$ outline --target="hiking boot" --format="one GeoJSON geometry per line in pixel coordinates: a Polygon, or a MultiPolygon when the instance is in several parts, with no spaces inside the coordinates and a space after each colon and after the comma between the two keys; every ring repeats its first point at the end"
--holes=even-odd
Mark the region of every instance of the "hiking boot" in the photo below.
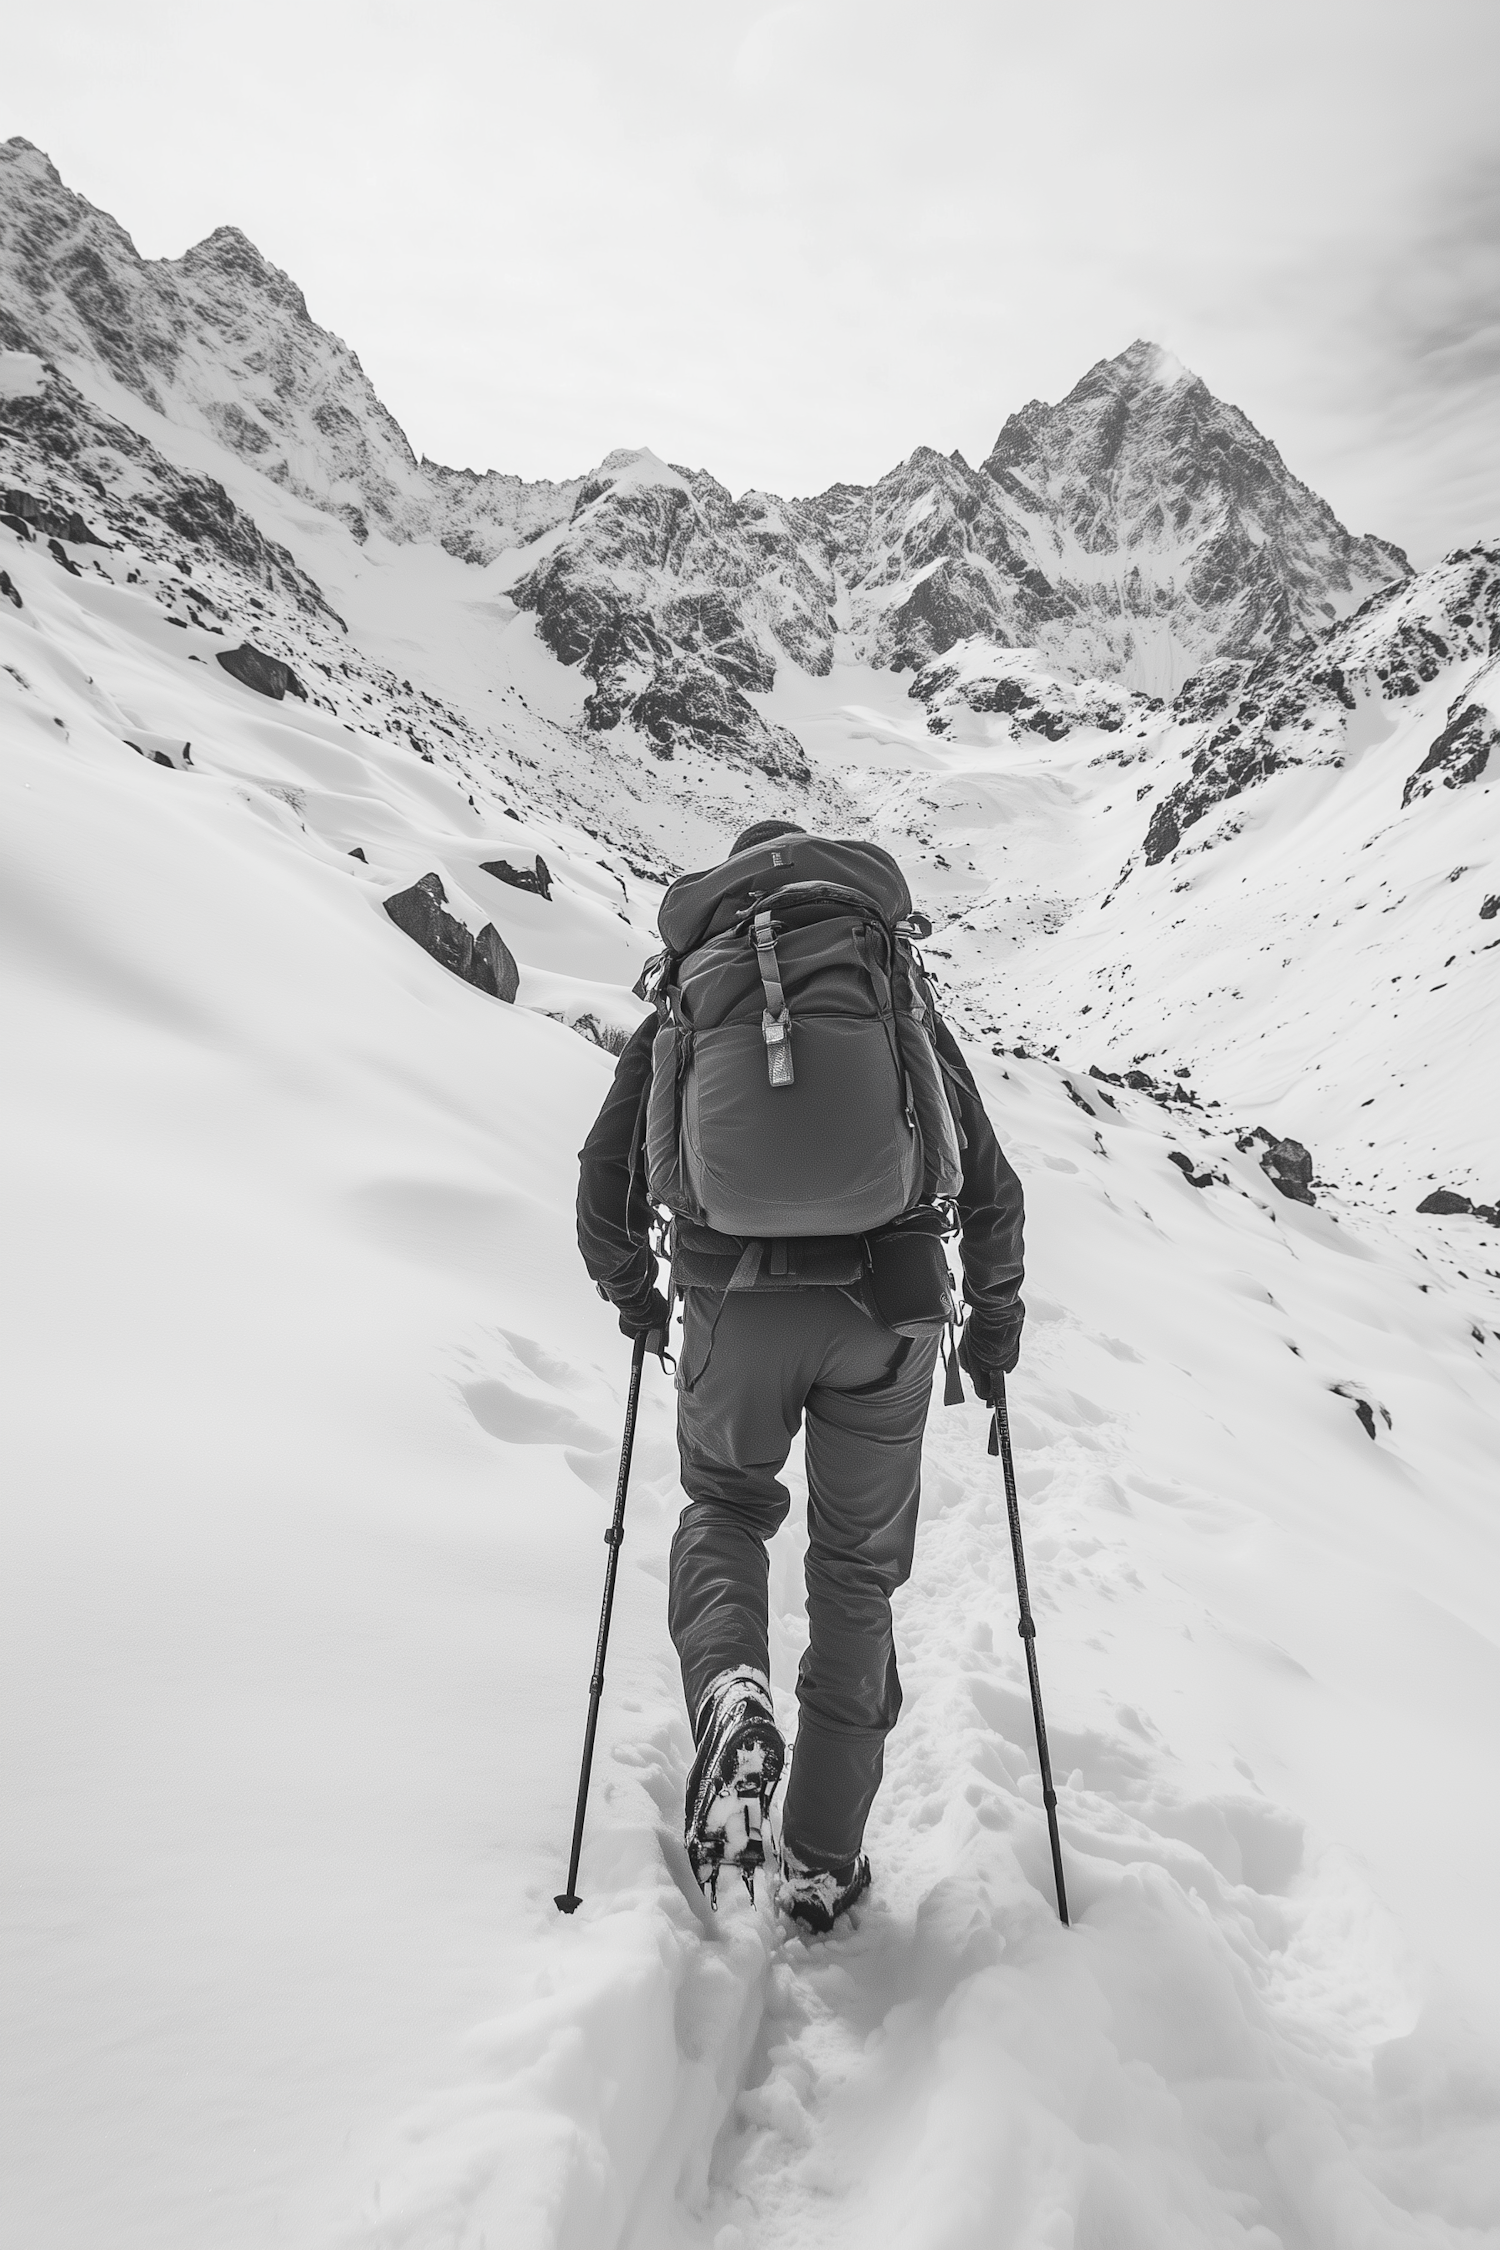
{"type": "Polygon", "coordinates": [[[863,1854],[845,1865],[829,1869],[815,1869],[806,1865],[783,1843],[780,1856],[781,1877],[777,1902],[782,1911],[794,1922],[812,1934],[824,1935],[832,1930],[837,1919],[846,1912],[862,1897],[872,1883],[869,1857],[863,1854]]]}
{"type": "Polygon", "coordinates": [[[768,1680],[754,1668],[743,1666],[723,1673],[712,1683],[699,1710],[697,1751],[687,1784],[685,1840],[693,1873],[716,1909],[718,1873],[727,1864],[738,1868],[753,1901],[755,1872],[765,1864],[764,1820],[782,1772],[786,1748],[776,1723],[768,1680]]]}

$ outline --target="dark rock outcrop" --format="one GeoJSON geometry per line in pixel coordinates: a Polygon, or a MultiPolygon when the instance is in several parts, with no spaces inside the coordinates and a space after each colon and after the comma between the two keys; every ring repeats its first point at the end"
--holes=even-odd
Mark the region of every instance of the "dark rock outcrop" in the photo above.
{"type": "Polygon", "coordinates": [[[519,985],[519,969],[494,924],[486,924],[477,937],[447,910],[446,893],[439,875],[430,871],[414,885],[384,901],[385,911],[399,928],[452,973],[497,998],[514,1003],[519,985]]]}
{"type": "Polygon", "coordinates": [[[1445,727],[1432,744],[1422,762],[1405,784],[1402,799],[1403,808],[1440,785],[1452,789],[1476,780],[1486,770],[1491,751],[1500,740],[1500,729],[1488,707],[1459,699],[1449,711],[1445,727]]]}
{"type": "Polygon", "coordinates": [[[0,569],[0,595],[9,600],[18,610],[24,607],[22,598],[5,570],[0,569]]]}
{"type": "Polygon", "coordinates": [[[1444,1216],[1473,1214],[1474,1207],[1470,1199],[1459,1192],[1443,1188],[1432,1192],[1415,1207],[1419,1214],[1444,1216]]]}
{"type": "Polygon", "coordinates": [[[217,661],[232,677],[261,694],[281,701],[288,693],[307,701],[307,690],[290,666],[247,643],[243,643],[235,649],[215,652],[217,661]]]}
{"type": "Polygon", "coordinates": [[[1458,1191],[1442,1188],[1431,1193],[1415,1207],[1420,1214],[1443,1216],[1474,1216],[1493,1226],[1500,1227],[1500,1201],[1490,1205],[1474,1202],[1458,1191]]]}
{"type": "Polygon", "coordinates": [[[1243,1152],[1255,1151],[1262,1169],[1281,1194],[1304,1204],[1313,1205],[1317,1201],[1312,1189],[1313,1158],[1304,1145],[1293,1139],[1278,1139],[1262,1126],[1239,1137],[1235,1145],[1243,1152]]]}
{"type": "Polygon", "coordinates": [[[507,1003],[515,1003],[519,985],[519,967],[493,923],[487,923],[474,940],[468,980],[478,988],[507,1003]]]}
{"type": "Polygon", "coordinates": [[[1168,1154],[1168,1161],[1180,1170],[1190,1185],[1201,1190],[1212,1184],[1226,1184],[1223,1175],[1208,1169],[1201,1173],[1195,1171],[1191,1158],[1181,1151],[1171,1150],[1168,1154]]]}
{"type": "Polygon", "coordinates": [[[108,547],[110,542],[91,531],[79,511],[53,507],[26,490],[8,489],[0,493],[0,512],[8,522],[24,524],[33,531],[53,539],[67,540],[74,544],[90,544],[108,547]]]}
{"type": "Polygon", "coordinates": [[[1494,920],[1500,913],[1500,892],[1486,896],[1479,909],[1479,919],[1484,920],[1494,920]]]}
{"type": "Polygon", "coordinates": [[[1359,1384],[1349,1381],[1340,1381],[1329,1386],[1333,1394],[1350,1402],[1367,1436],[1373,1441],[1377,1439],[1377,1414],[1389,1430],[1393,1425],[1392,1416],[1388,1408],[1359,1384]]]}
{"type": "MultiPolygon", "coordinates": [[[[1353,616],[1299,647],[1273,649],[1249,662],[1227,659],[1211,662],[1186,682],[1172,706],[1172,718],[1197,728],[1187,772],[1154,808],[1144,840],[1144,860],[1151,866],[1174,852],[1186,831],[1222,804],[1291,767],[1344,763],[1349,720],[1365,701],[1399,703],[1417,694],[1451,666],[1485,660],[1500,647],[1500,544],[1454,551],[1433,569],[1374,593],[1353,616]]],[[[1493,716],[1461,694],[1449,712],[1449,726],[1406,786],[1405,804],[1440,780],[1454,787],[1482,773],[1497,734],[1493,716]]]]}
{"type": "Polygon", "coordinates": [[[537,854],[534,868],[519,867],[503,859],[480,863],[482,870],[503,883],[522,891],[537,895],[549,902],[551,897],[551,876],[545,860],[537,854]]]}

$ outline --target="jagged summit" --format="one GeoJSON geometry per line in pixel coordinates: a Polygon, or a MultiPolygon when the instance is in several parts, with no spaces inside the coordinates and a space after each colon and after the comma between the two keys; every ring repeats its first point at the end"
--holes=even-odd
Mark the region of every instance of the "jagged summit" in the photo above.
{"type": "Polygon", "coordinates": [[[250,288],[303,324],[312,325],[304,293],[282,269],[273,264],[239,228],[223,224],[200,242],[190,247],[179,260],[161,262],[192,278],[216,276],[240,288],[250,288]]]}
{"type": "Polygon", "coordinates": [[[1099,361],[1057,406],[1034,400],[1006,421],[983,468],[1030,526],[1034,559],[1048,579],[1078,588],[1086,610],[1110,609],[1140,621],[1123,671],[1151,663],[1152,645],[1174,658],[1174,676],[1135,682],[1165,690],[1181,683],[1181,659],[1253,652],[1324,629],[1352,612],[1370,592],[1409,573],[1406,556],[1385,541],[1351,536],[1326,504],[1289,471],[1277,448],[1238,408],[1215,397],[1203,380],[1157,344],[1139,338],[1115,358],[1099,361]]]}
{"type": "Polygon", "coordinates": [[[94,396],[103,388],[108,405],[156,442],[164,422],[196,430],[300,498],[341,518],[360,541],[374,530],[399,541],[433,540],[468,560],[483,560],[567,515],[577,486],[525,485],[511,477],[471,477],[418,464],[404,433],[380,400],[353,350],[313,320],[301,288],[235,226],[221,226],[176,259],[144,260],[118,222],[67,187],[46,157],[23,139],[0,144],[0,342],[51,358],[94,396]]]}

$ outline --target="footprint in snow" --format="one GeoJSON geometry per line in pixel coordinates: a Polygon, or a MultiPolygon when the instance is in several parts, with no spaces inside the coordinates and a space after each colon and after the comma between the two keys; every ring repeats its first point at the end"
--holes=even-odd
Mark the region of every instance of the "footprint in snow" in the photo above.
{"type": "Polygon", "coordinates": [[[585,1421],[566,1406],[515,1389],[496,1377],[464,1384],[461,1391],[477,1423],[491,1436],[509,1444],[563,1445],[590,1455],[608,1452],[614,1443],[608,1433],[585,1421]]]}

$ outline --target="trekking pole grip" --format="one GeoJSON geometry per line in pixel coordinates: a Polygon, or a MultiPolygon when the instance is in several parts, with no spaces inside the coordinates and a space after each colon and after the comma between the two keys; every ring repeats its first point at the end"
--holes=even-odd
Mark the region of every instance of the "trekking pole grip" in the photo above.
{"type": "Polygon", "coordinates": [[[598,1717],[604,1682],[605,1663],[619,1559],[624,1533],[624,1517],[647,1336],[642,1332],[634,1341],[613,1519],[604,1536],[608,1554],[596,1652],[590,1683],[590,1694],[566,1889],[553,1900],[559,1911],[570,1916],[582,1902],[576,1887],[598,1717]]]}
{"type": "Polygon", "coordinates": [[[1069,1920],[1056,1809],[1057,1799],[1051,1769],[1036,1652],[1036,1626],[1031,1612],[1003,1374],[995,1374],[990,1450],[1001,1454],[1019,1608],[1018,1633],[1024,1645],[1059,1919],[1067,1927],[1069,1920]]]}

